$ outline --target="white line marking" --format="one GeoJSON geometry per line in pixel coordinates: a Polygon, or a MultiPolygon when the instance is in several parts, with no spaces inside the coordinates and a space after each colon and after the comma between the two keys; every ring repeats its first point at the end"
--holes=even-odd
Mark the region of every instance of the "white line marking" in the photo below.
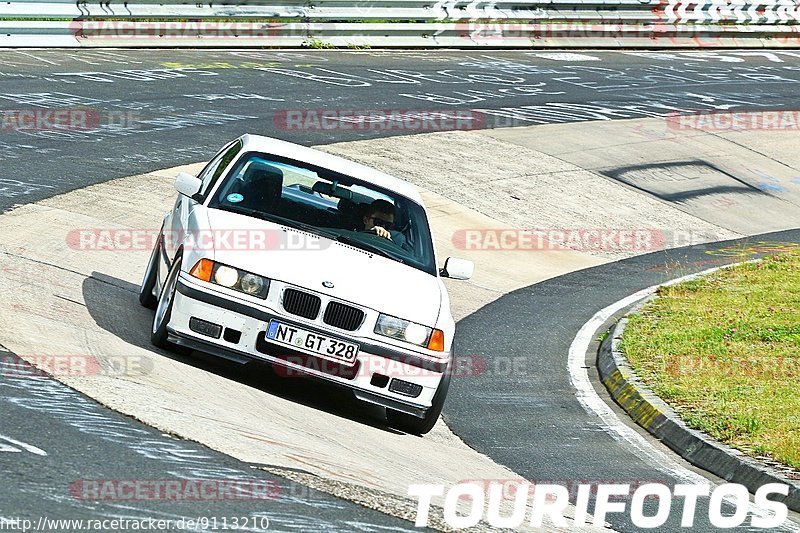
{"type": "Polygon", "coordinates": [[[5,452],[20,453],[23,451],[19,449],[11,446],[0,443],[0,452],[5,452]]]}
{"type": "Polygon", "coordinates": [[[556,52],[548,52],[544,53],[539,53],[527,54],[540,58],[558,61],[565,61],[569,62],[576,61],[601,61],[600,57],[584,54],[556,52]]]}
{"type": "Polygon", "coordinates": [[[14,50],[14,52],[18,53],[45,63],[48,64],[57,66],[59,64],[58,63],[47,60],[34,55],[29,53],[23,52],[18,50],[14,50]]]}
{"type": "Polygon", "coordinates": [[[1,435],[0,436],[0,440],[6,441],[10,444],[17,446],[33,454],[43,456],[47,456],[47,453],[40,449],[36,447],[14,439],[1,435]]]}
{"type": "MultiPolygon", "coordinates": [[[[712,482],[701,475],[687,469],[675,459],[674,455],[655,447],[636,431],[621,421],[613,411],[597,393],[591,383],[585,361],[587,351],[598,329],[617,312],[654,293],[658,287],[672,285],[699,277],[733,265],[725,265],[682,277],[641,290],[602,309],[581,327],[569,349],[568,366],[571,382],[576,391],[577,398],[586,411],[599,417],[609,434],[617,440],[625,442],[635,449],[635,454],[652,467],[660,470],[684,483],[713,487],[712,482]]],[[[772,516],[767,511],[751,503],[749,507],[750,514],[756,516],[772,516]]],[[[787,520],[778,530],[797,532],[800,528],[787,520]]],[[[736,504],[726,498],[729,503],[736,504]]]]}

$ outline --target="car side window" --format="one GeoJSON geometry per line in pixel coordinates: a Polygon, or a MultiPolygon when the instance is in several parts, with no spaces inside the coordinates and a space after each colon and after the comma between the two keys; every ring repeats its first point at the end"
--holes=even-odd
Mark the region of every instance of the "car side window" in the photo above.
{"type": "Polygon", "coordinates": [[[195,197],[196,200],[201,202],[205,200],[207,194],[213,187],[224,171],[239,153],[243,146],[241,140],[237,140],[231,145],[223,149],[201,172],[198,176],[202,182],[200,190],[195,197]]]}

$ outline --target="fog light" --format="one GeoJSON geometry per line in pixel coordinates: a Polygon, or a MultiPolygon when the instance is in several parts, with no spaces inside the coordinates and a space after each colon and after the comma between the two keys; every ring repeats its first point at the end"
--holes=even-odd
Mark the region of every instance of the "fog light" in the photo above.
{"type": "Polygon", "coordinates": [[[189,321],[189,329],[197,333],[217,339],[221,337],[222,330],[221,326],[192,316],[189,321]]]}
{"type": "Polygon", "coordinates": [[[401,380],[394,378],[390,384],[389,389],[392,392],[411,397],[417,397],[421,394],[423,387],[420,385],[401,380]]]}

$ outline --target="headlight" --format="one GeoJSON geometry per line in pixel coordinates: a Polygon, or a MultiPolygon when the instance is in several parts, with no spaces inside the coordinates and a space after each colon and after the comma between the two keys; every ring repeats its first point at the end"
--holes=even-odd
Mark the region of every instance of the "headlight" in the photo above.
{"type": "Polygon", "coordinates": [[[248,274],[243,275],[240,281],[241,290],[246,293],[253,295],[257,295],[261,293],[264,287],[264,280],[262,277],[252,274],[248,274]]]}
{"type": "Polygon", "coordinates": [[[232,288],[239,282],[239,275],[236,269],[222,265],[217,265],[214,272],[214,282],[225,287],[232,288]]]}
{"type": "Polygon", "coordinates": [[[411,343],[421,345],[425,344],[430,334],[430,329],[415,323],[411,323],[406,326],[404,333],[405,340],[411,343]]]}
{"type": "Polygon", "coordinates": [[[404,340],[404,331],[405,327],[409,322],[386,315],[380,315],[376,325],[375,332],[382,335],[399,339],[404,340]]]}
{"type": "Polygon", "coordinates": [[[387,315],[380,314],[374,330],[375,333],[407,342],[420,346],[426,347],[433,331],[432,329],[422,325],[387,315]]]}
{"type": "Polygon", "coordinates": [[[190,275],[204,281],[211,282],[253,296],[263,299],[266,299],[269,287],[269,279],[225,265],[213,262],[207,259],[201,259],[190,271],[190,275]]]}

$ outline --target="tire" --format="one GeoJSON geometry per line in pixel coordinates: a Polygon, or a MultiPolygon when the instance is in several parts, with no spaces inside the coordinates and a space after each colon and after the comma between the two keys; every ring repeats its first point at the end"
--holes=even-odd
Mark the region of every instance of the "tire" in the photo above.
{"type": "Polygon", "coordinates": [[[153,294],[153,290],[157,282],[158,264],[160,257],[161,238],[160,233],[152,252],[140,287],[139,296],[139,301],[142,306],[151,309],[156,309],[158,300],[153,294]]]}
{"type": "Polygon", "coordinates": [[[170,320],[177,284],[178,277],[181,267],[181,256],[176,257],[168,274],[157,303],[153,324],[151,331],[151,343],[158,348],[167,349],[172,346],[168,340],[168,335],[167,326],[170,320]]]}
{"type": "Polygon", "coordinates": [[[452,370],[452,361],[448,366],[445,372],[442,380],[433,398],[432,405],[425,414],[425,418],[421,418],[391,409],[387,408],[386,411],[387,420],[390,426],[410,434],[419,435],[423,435],[431,431],[435,425],[443,409],[449,387],[452,370]]]}

